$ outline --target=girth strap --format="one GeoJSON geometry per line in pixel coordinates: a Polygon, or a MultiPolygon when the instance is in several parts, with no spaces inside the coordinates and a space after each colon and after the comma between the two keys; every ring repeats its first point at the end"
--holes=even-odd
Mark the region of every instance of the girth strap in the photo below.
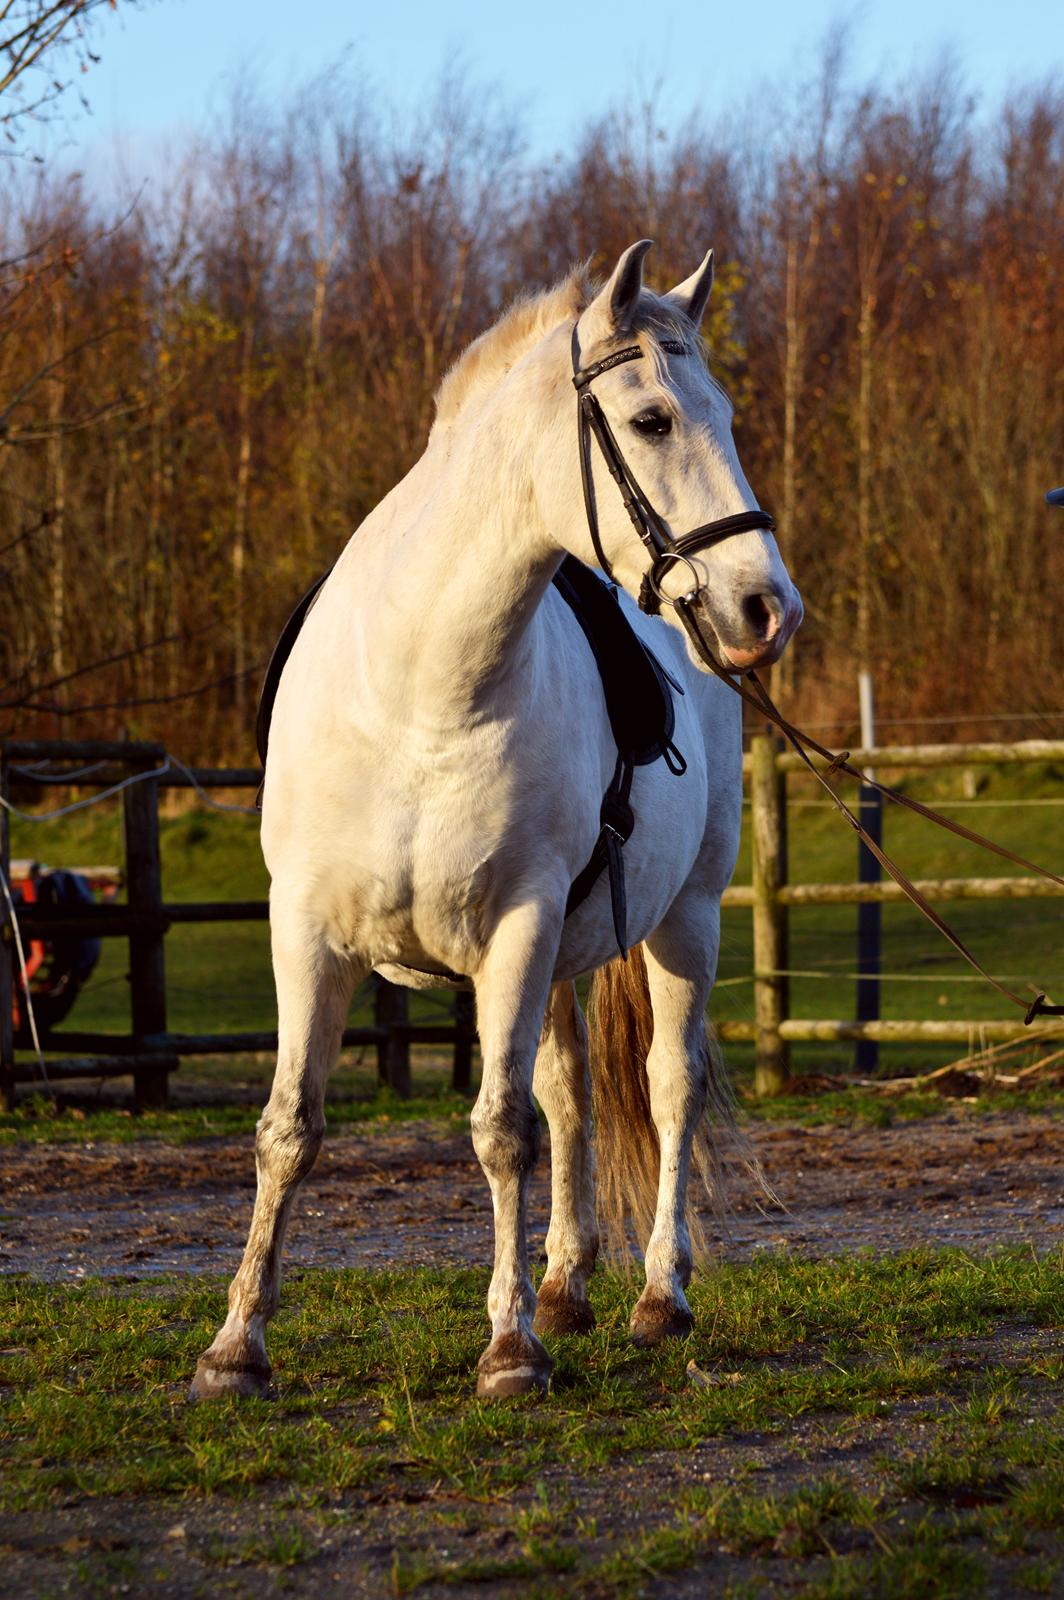
{"type": "Polygon", "coordinates": [[[590,859],[571,886],[566,906],[566,918],[587,898],[604,869],[608,871],[614,929],[621,957],[627,959],[627,904],[622,849],[634,829],[635,818],[629,800],[634,769],[632,761],[622,753],[618,759],[612,779],[604,795],[600,811],[601,829],[590,859]]]}
{"type": "Polygon", "coordinates": [[[635,828],[635,818],[630,802],[634,768],[664,758],[671,772],[680,776],[687,768],[683,757],[672,742],[675,720],[673,691],[684,694],[682,686],[663,667],[626,619],[613,588],[571,556],[565,557],[553,582],[583,631],[598,668],[611,729],[619,751],[616,766],[600,806],[600,831],[590,858],[572,884],[565,909],[567,918],[586,900],[602,873],[608,872],[614,930],[621,957],[627,956],[627,909],[623,848],[635,828]]]}

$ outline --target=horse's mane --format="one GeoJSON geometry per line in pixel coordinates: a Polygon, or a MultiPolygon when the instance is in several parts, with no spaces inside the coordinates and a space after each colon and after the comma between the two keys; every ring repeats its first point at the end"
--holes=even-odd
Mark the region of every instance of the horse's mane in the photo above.
{"type": "Polygon", "coordinates": [[[446,374],[437,392],[435,426],[450,423],[473,397],[495,387],[519,358],[543,338],[550,330],[566,320],[575,320],[590,301],[593,289],[585,268],[577,267],[556,285],[545,290],[526,294],[518,298],[495,324],[471,343],[446,374]]]}
{"type": "MultiPolygon", "coordinates": [[[[434,429],[451,423],[471,400],[495,387],[520,357],[541,340],[547,333],[565,321],[575,322],[602,286],[589,277],[586,266],[578,266],[550,289],[520,295],[495,324],[472,342],[446,373],[437,392],[434,429]]],[[[639,328],[664,337],[678,338],[690,343],[693,330],[688,320],[654,293],[645,289],[640,304],[639,328]]],[[[657,363],[662,361],[661,353],[652,345],[648,353],[657,363]]],[[[695,334],[695,344],[705,354],[702,339],[695,334]]]]}

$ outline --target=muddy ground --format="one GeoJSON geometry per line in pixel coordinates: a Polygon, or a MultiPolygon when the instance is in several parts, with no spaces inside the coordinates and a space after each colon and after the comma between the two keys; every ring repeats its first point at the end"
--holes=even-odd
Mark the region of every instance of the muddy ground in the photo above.
{"type": "MultiPolygon", "coordinates": [[[[744,1172],[735,1171],[731,1190],[734,1209],[729,1235],[717,1246],[728,1259],[742,1259],[758,1249],[789,1247],[819,1256],[865,1247],[886,1251],[927,1243],[983,1249],[1026,1242],[1041,1250],[1064,1240],[1064,1122],[1051,1116],[947,1114],[893,1127],[764,1125],[751,1128],[753,1146],[782,1205],[768,1205],[744,1172]]],[[[0,1271],[25,1271],[49,1279],[235,1270],[244,1243],[254,1194],[253,1140],[250,1135],[178,1147],[157,1143],[71,1147],[25,1146],[0,1149],[0,1271]]],[[[297,1199],[287,1249],[288,1262],[308,1266],[489,1264],[491,1257],[491,1201],[468,1136],[425,1123],[359,1129],[330,1137],[297,1199]]],[[[549,1159],[546,1149],[533,1182],[530,1247],[540,1255],[548,1221],[549,1159]]],[[[710,1237],[721,1237],[715,1221],[707,1215],[710,1237]]]]}

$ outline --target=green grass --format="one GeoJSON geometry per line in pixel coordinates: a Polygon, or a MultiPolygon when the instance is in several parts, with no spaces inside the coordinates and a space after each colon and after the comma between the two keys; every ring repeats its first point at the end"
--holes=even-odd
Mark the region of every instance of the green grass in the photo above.
{"type": "MultiPolygon", "coordinates": [[[[168,1023],[175,1032],[243,1031],[277,1026],[266,923],[235,924],[177,925],[168,933],[166,944],[168,1023]]],[[[211,812],[201,808],[161,820],[161,847],[164,897],[174,901],[266,899],[268,879],[259,846],[257,817],[211,812]]],[[[13,820],[11,835],[12,856],[40,859],[51,866],[123,864],[120,800],[114,800],[57,821],[32,824],[13,820]]],[[[105,939],[100,961],[65,1026],[81,1030],[129,1031],[128,952],[124,939],[105,939]]]]}
{"type": "Polygon", "coordinates": [[[860,1124],[882,1127],[947,1114],[956,1117],[979,1117],[1020,1112],[1026,1113],[1059,1114],[1064,1108],[1064,1090],[1050,1086],[1014,1091],[988,1088],[978,1097],[957,1102],[926,1090],[887,1095],[854,1087],[807,1096],[787,1095],[766,1099],[743,1097],[743,1112],[758,1122],[793,1122],[808,1126],[860,1124]]]}
{"type": "MultiPolygon", "coordinates": [[[[77,1103],[54,1102],[42,1093],[20,1098],[13,1113],[0,1112],[0,1147],[21,1144],[67,1144],[128,1143],[156,1139],[177,1145],[253,1134],[268,1094],[267,1084],[250,1102],[176,1106],[166,1110],[135,1113],[115,1105],[86,1111],[77,1103]]],[[[430,1083],[408,1099],[400,1099],[385,1087],[332,1097],[327,1106],[328,1125],[333,1132],[362,1123],[382,1127],[393,1122],[432,1121],[445,1126],[467,1127],[470,1109],[469,1097],[430,1083]]]]}
{"type": "MultiPolygon", "coordinates": [[[[201,1058],[187,1062],[171,1081],[172,1106],[166,1110],[137,1112],[118,1102],[130,1098],[126,1084],[95,1105],[82,1094],[22,1094],[13,1112],[0,1112],[0,1147],[22,1144],[101,1144],[159,1140],[174,1144],[252,1135],[268,1095],[273,1058],[201,1058]]],[[[1064,1110],[1064,1089],[1048,1087],[1012,1093],[998,1090],[958,1104],[931,1093],[912,1093],[886,1098],[872,1091],[849,1089],[806,1097],[785,1096],[770,1100],[743,1098],[742,1114],[759,1123],[789,1122],[805,1126],[888,1126],[944,1115],[976,1119],[1013,1112],[1059,1116],[1064,1110]]],[[[414,1094],[404,1101],[378,1082],[375,1066],[341,1064],[331,1080],[325,1108],[329,1130],[335,1132],[358,1125],[386,1126],[390,1123],[426,1121],[457,1130],[467,1128],[472,1099],[449,1088],[449,1067],[437,1058],[421,1064],[414,1055],[414,1094]]]]}
{"type": "Polygon", "coordinates": [[[241,1536],[202,1543],[203,1561],[297,1568],[314,1561],[324,1530],[396,1500],[419,1502],[419,1535],[397,1544],[389,1581],[396,1594],[432,1583],[522,1583],[532,1592],[630,1593],[655,1575],[711,1560],[758,1565],[757,1592],[818,1595],[978,1595],[1001,1563],[1033,1592],[1051,1592],[1064,1514],[1064,1419],[1051,1402],[1060,1358],[1021,1331],[1060,1326],[1064,1257],[1011,1251],[980,1260],[956,1250],[814,1262],[779,1256],[716,1269],[695,1282],[696,1334],[654,1351],[634,1351],[626,1335],[633,1285],[621,1275],[596,1274],[592,1295],[600,1325],[591,1337],[552,1340],[557,1366],[550,1396],[493,1406],[472,1397],[472,1372],[484,1339],[484,1271],[295,1272],[270,1335],[278,1399],[191,1407],[185,1386],[224,1309],[220,1282],[51,1286],[16,1278],[0,1283],[0,1506],[7,1517],[104,1500],[113,1524],[116,1504],[185,1498],[189,1522],[218,1501],[249,1506],[241,1536]],[[685,1376],[688,1359],[728,1381],[698,1389],[685,1376]],[[635,1526],[616,1519],[634,1482],[641,1483],[635,1526]],[[683,1473],[713,1443],[712,1471],[683,1473]],[[253,1521],[264,1505],[285,1508],[263,1528],[253,1521]],[[765,1451],[789,1477],[770,1486],[765,1451]],[[640,1481],[638,1464],[649,1456],[656,1465],[640,1481]]]}

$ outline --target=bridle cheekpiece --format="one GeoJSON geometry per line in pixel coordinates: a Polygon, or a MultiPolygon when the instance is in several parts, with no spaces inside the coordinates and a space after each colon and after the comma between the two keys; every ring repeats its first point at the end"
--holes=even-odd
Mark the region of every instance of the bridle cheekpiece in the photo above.
{"type": "MultiPolygon", "coordinates": [[[[775,531],[774,519],[762,510],[746,511],[710,521],[674,539],[628,465],[591,385],[596,378],[617,366],[643,357],[645,353],[639,345],[626,346],[583,368],[580,364],[578,333],[574,325],[571,342],[574,386],[578,396],[578,433],[584,506],[596,559],[608,578],[613,579],[612,567],[602,546],[591,470],[590,441],[594,436],[637,534],[652,558],[642,583],[637,603],[644,612],[657,615],[664,604],[676,606],[682,614],[707,586],[708,577],[696,555],[733,535],[753,530],[775,531]],[[694,587],[674,600],[663,591],[663,580],[676,563],[688,567],[694,587]]],[[[675,354],[689,354],[688,347],[679,340],[661,340],[662,349],[675,354]]]]}

